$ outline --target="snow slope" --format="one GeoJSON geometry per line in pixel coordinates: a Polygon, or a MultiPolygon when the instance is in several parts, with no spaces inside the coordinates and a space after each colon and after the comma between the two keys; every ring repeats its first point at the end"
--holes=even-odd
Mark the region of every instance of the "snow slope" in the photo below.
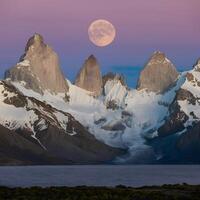
{"type": "Polygon", "coordinates": [[[184,75],[181,75],[176,85],[168,91],[163,94],[158,94],[142,90],[138,91],[134,89],[129,90],[117,80],[109,80],[106,84],[104,90],[105,96],[101,96],[98,98],[94,98],[89,92],[78,87],[72,84],[68,81],[69,89],[69,102],[67,102],[63,99],[66,95],[61,93],[57,95],[53,95],[47,91],[45,91],[43,96],[35,92],[28,89],[28,90],[23,87],[23,83],[13,83],[13,85],[19,89],[22,93],[30,97],[34,97],[49,104],[58,109],[70,113],[80,122],[99,140],[114,147],[121,147],[129,150],[130,156],[124,159],[129,159],[139,154],[139,153],[149,151],[150,147],[145,144],[145,137],[152,138],[157,136],[156,130],[163,124],[166,116],[168,116],[168,107],[174,99],[177,90],[178,90],[185,80],[184,75]],[[107,102],[114,100],[119,105],[119,109],[114,110],[106,108],[107,102]]]}
{"type": "MultiPolygon", "coordinates": [[[[26,89],[23,87],[23,83],[19,84],[16,84],[20,89],[23,94],[22,94],[17,90],[8,84],[4,82],[0,81],[0,124],[5,127],[11,130],[24,130],[31,134],[32,138],[36,139],[41,145],[41,146],[45,148],[40,142],[36,135],[37,131],[42,131],[48,128],[49,123],[55,126],[70,135],[75,135],[76,133],[74,131],[70,132],[67,131],[68,119],[69,118],[68,114],[61,111],[52,107],[50,107],[45,103],[43,103],[35,99],[43,100],[41,96],[36,93],[26,89]],[[35,97],[33,98],[28,97],[35,97]]],[[[61,99],[60,97],[56,96],[55,99],[61,99]]]]}
{"type": "Polygon", "coordinates": [[[36,114],[31,110],[27,111],[26,108],[18,107],[13,106],[15,105],[10,105],[4,102],[5,99],[7,98],[11,98],[17,95],[8,91],[4,92],[5,90],[4,86],[1,83],[0,85],[0,114],[1,112],[0,120],[0,124],[12,130],[15,130],[19,128],[27,128],[33,131],[34,132],[33,128],[33,124],[38,118],[36,114]]]}

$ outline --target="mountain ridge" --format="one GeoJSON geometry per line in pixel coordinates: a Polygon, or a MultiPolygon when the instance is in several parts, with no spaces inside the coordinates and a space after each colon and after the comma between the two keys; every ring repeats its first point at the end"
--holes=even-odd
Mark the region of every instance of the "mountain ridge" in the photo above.
{"type": "MultiPolygon", "coordinates": [[[[64,90],[54,90],[51,84],[41,90],[35,89],[35,80],[37,80],[37,75],[31,77],[30,82],[26,75],[32,71],[27,72],[28,61],[23,60],[18,69],[18,64],[14,68],[20,74],[24,74],[16,79],[6,75],[6,79],[0,82],[0,124],[5,133],[10,131],[17,134],[17,142],[21,137],[25,139],[37,146],[36,150],[40,148],[47,153],[39,157],[33,150],[33,160],[28,160],[26,156],[22,156],[25,149],[20,145],[21,149],[17,147],[20,153],[16,156],[21,156],[22,161],[15,161],[22,164],[27,162],[36,163],[40,163],[40,159],[44,159],[43,164],[54,163],[74,164],[105,163],[135,163],[139,164],[154,163],[200,163],[198,152],[200,152],[200,133],[198,128],[200,123],[200,69],[199,71],[200,61],[198,60],[194,68],[186,72],[178,73],[171,61],[161,52],[155,52],[145,66],[138,79],[138,88],[132,89],[127,86],[123,76],[111,73],[102,76],[99,65],[96,58],[92,55],[85,62],[77,76],[74,84],[68,80],[64,80],[64,90]],[[28,81],[29,87],[26,86],[28,81]]],[[[38,35],[36,38],[29,39],[26,50],[30,48],[32,44],[43,46],[43,38],[38,35]]],[[[35,58],[37,66],[41,67],[40,62],[47,59],[42,57],[38,60],[35,58]]],[[[0,153],[8,151],[2,143],[2,148],[0,147],[0,153]]],[[[42,75],[47,84],[49,78],[46,73],[42,75]]],[[[58,65],[58,74],[62,74],[58,65]]],[[[11,151],[19,141],[14,145],[10,147],[11,151]]],[[[15,71],[10,73],[15,77],[15,71]]]]}

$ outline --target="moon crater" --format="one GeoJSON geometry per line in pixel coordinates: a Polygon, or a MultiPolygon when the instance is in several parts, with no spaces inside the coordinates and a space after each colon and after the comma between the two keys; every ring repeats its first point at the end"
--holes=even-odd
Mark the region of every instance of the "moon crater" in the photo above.
{"type": "Polygon", "coordinates": [[[100,19],[101,20],[97,20],[91,23],[90,27],[89,25],[88,33],[90,41],[97,46],[103,47],[108,45],[112,43],[114,40],[116,36],[116,32],[115,28],[110,22],[106,20],[100,19]]]}

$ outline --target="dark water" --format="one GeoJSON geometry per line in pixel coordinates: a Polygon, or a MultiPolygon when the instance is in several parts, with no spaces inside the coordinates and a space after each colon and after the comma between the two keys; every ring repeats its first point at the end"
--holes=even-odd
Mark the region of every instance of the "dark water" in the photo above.
{"type": "Polygon", "coordinates": [[[147,185],[176,184],[177,183],[200,184],[200,165],[178,165],[165,165],[161,166],[155,165],[116,165],[94,165],[92,166],[40,166],[6,167],[0,167],[0,185],[13,187],[18,186],[26,187],[31,186],[76,186],[80,185],[95,186],[115,186],[120,184],[128,186],[135,186],[135,187],[147,185]]]}

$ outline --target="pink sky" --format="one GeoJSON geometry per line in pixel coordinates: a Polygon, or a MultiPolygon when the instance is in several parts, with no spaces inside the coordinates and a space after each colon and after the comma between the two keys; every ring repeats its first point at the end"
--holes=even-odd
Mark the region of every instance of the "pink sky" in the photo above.
{"type": "Polygon", "coordinates": [[[178,67],[192,66],[200,55],[200,0],[102,0],[22,0],[0,0],[0,11],[1,15],[0,22],[0,66],[5,68],[15,63],[19,57],[23,52],[26,41],[33,33],[38,32],[42,34],[47,42],[59,53],[63,69],[69,76],[73,77],[82,64],[85,58],[91,54],[95,54],[99,60],[104,70],[108,70],[113,66],[143,66],[153,51],[158,50],[164,51],[168,56],[178,67]],[[107,19],[113,23],[117,30],[117,37],[113,44],[104,48],[95,47],[88,39],[87,28],[92,21],[100,18],[107,19]]]}

